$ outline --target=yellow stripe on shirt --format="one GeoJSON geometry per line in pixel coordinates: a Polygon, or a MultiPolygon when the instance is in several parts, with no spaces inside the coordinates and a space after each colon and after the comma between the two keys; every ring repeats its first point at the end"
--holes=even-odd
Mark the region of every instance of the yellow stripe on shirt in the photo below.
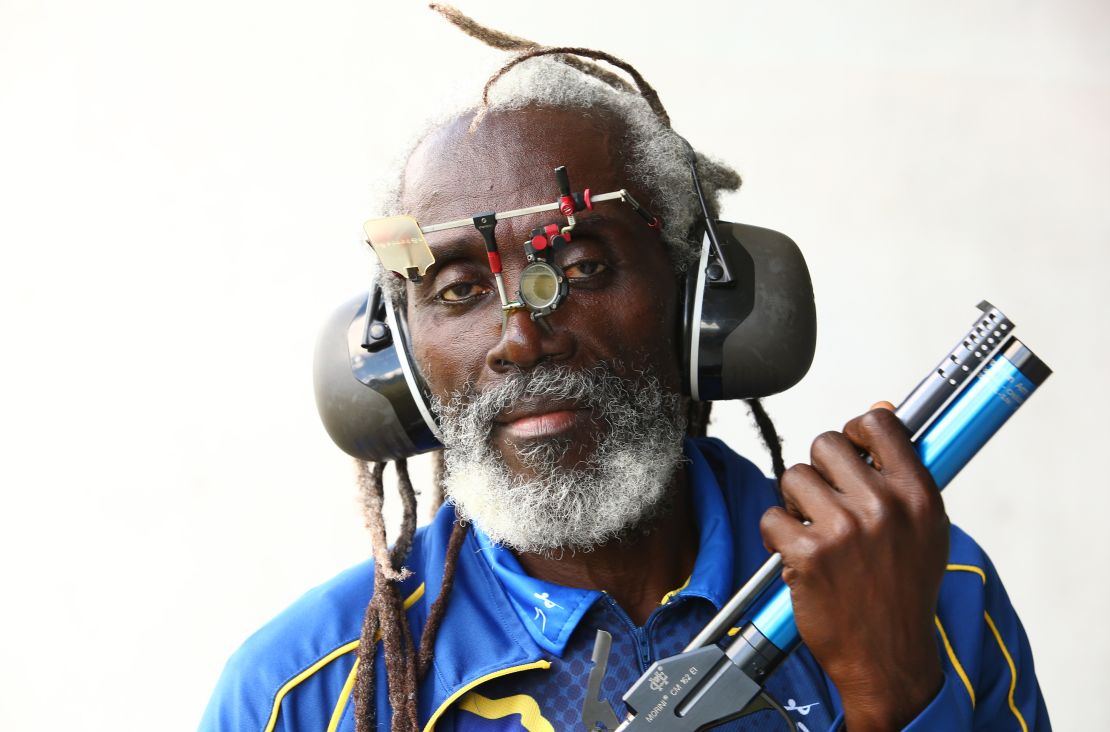
{"type": "Polygon", "coordinates": [[[689,584],[692,578],[691,574],[681,586],[665,594],[660,601],[658,605],[665,605],[677,594],[686,588],[689,584]]]}
{"type": "Polygon", "coordinates": [[[1028,732],[1028,726],[1022,714],[1015,704],[1014,695],[1016,687],[1016,668],[1012,658],[994,622],[989,613],[984,612],[984,618],[988,626],[992,632],[1009,667],[1011,674],[1011,680],[1008,692],[1008,701],[1009,707],[1019,723],[1023,732],[1028,732]]]}
{"type": "MultiPolygon", "coordinates": [[[[275,696],[271,714],[263,732],[273,732],[280,712],[280,706],[286,695],[301,683],[305,681],[332,661],[349,652],[357,650],[360,640],[354,640],[335,649],[314,663],[281,687],[275,696]]],[[[353,668],[342,690],[330,723],[328,729],[333,730],[332,724],[338,724],[338,718],[341,716],[353,685],[356,670],[353,668]]],[[[403,602],[406,610],[424,595],[425,585],[423,583],[403,602]]],[[[380,638],[380,634],[375,638],[375,642],[380,638]]]]}
{"type": "Polygon", "coordinates": [[[357,649],[359,642],[355,640],[335,649],[320,659],[282,686],[275,696],[271,714],[263,732],[273,732],[279,715],[281,703],[287,694],[298,685],[313,675],[333,660],[351,651],[357,649]]]}
{"type": "Polygon", "coordinates": [[[531,696],[519,694],[499,699],[492,699],[471,691],[459,702],[459,709],[473,713],[486,719],[498,719],[518,713],[521,718],[521,726],[528,732],[554,732],[554,727],[542,714],[538,704],[531,696]]]}
{"type": "Polygon", "coordinates": [[[962,681],[969,695],[973,710],[976,704],[976,699],[973,687],[949,640],[946,632],[940,620],[939,616],[935,616],[935,624],[940,634],[944,646],[951,663],[962,681]]]}
{"type": "Polygon", "coordinates": [[[973,565],[955,564],[948,564],[946,568],[949,571],[960,571],[973,573],[979,575],[984,585],[986,584],[987,580],[985,572],[982,568],[973,565]]]}
{"type": "Polygon", "coordinates": [[[485,682],[497,678],[511,674],[534,669],[548,669],[552,665],[549,661],[541,659],[537,661],[503,669],[487,674],[468,683],[445,699],[433,714],[423,729],[423,732],[431,732],[434,728],[437,721],[450,706],[467,692],[485,682]]]}

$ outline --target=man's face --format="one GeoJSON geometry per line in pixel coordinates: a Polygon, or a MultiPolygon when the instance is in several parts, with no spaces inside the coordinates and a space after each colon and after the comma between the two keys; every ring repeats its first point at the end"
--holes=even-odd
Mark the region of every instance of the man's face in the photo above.
{"type": "MultiPolygon", "coordinates": [[[[503,332],[500,305],[479,232],[466,227],[428,235],[436,261],[420,284],[408,284],[408,314],[415,358],[439,406],[441,421],[470,417],[470,429],[460,431],[445,423],[449,478],[464,479],[460,456],[468,448],[472,462],[496,462],[496,471],[511,484],[497,500],[515,502],[526,494],[574,491],[607,463],[627,463],[634,460],[611,443],[635,441],[635,436],[615,433],[658,430],[660,442],[679,442],[680,381],[677,339],[678,291],[672,263],[661,237],[625,204],[608,201],[579,216],[572,240],[555,258],[570,280],[570,297],[540,325],[523,310],[512,313],[503,332]],[[553,473],[567,478],[557,487],[548,481],[553,473]],[[466,445],[450,444],[453,433],[466,445]]],[[[487,116],[473,133],[467,117],[433,133],[416,149],[406,169],[402,205],[424,225],[554,201],[559,193],[552,169],[566,164],[573,188],[598,193],[627,188],[642,202],[649,198],[628,179],[620,151],[623,129],[595,115],[532,108],[487,116]]],[[[499,221],[496,230],[507,292],[515,293],[525,261],[522,244],[536,226],[566,221],[553,212],[499,221]]],[[[568,520],[583,521],[575,513],[602,510],[583,505],[571,510],[551,509],[568,520]]],[[[673,473],[678,446],[664,449],[672,462],[653,470],[673,473]]],[[[625,522],[642,518],[648,511],[641,505],[625,522]]],[[[481,516],[474,515],[480,526],[492,534],[481,516]]]]}

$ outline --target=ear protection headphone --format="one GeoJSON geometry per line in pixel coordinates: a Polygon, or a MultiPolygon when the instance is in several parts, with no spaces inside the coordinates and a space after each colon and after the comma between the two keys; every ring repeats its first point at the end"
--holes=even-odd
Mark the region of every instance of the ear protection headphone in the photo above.
{"type": "MultiPolygon", "coordinates": [[[[683,302],[682,364],[685,390],[694,399],[704,401],[757,398],[781,392],[799,382],[811,365],[816,343],[816,318],[812,286],[805,260],[796,244],[784,234],[768,229],[712,219],[703,195],[692,153],[691,170],[702,213],[699,223],[702,245],[698,264],[687,272],[683,302]]],[[[375,461],[398,460],[441,447],[438,427],[428,403],[430,393],[413,358],[406,319],[375,282],[368,296],[358,296],[341,305],[325,324],[316,347],[314,373],[317,407],[327,432],[340,448],[356,458],[375,461]]]]}

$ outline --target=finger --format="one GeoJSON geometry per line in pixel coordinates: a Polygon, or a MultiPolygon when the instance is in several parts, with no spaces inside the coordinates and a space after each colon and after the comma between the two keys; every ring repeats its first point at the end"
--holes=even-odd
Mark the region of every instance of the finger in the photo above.
{"type": "Polygon", "coordinates": [[[892,412],[885,409],[875,409],[850,421],[845,425],[844,433],[851,442],[871,455],[881,473],[887,477],[901,473],[913,473],[920,474],[924,469],[914,449],[904,425],[892,412]]]}
{"type": "Polygon", "coordinates": [[[785,501],[797,509],[796,513],[802,518],[816,524],[843,510],[837,499],[837,492],[814,467],[806,464],[797,464],[786,470],[779,482],[785,501]]]}
{"type": "Polygon", "coordinates": [[[764,545],[770,552],[778,552],[785,555],[783,550],[790,551],[790,547],[794,546],[800,541],[808,541],[805,526],[781,507],[773,506],[766,511],[761,518],[759,526],[764,545]]]}
{"type": "Polygon", "coordinates": [[[811,463],[825,481],[842,494],[850,495],[874,489],[881,477],[875,467],[868,464],[856,446],[842,433],[830,431],[823,434],[814,440],[811,447],[811,463]]]}
{"type": "MultiPolygon", "coordinates": [[[[875,403],[871,406],[871,410],[880,409],[885,409],[892,412],[896,412],[896,407],[889,401],[882,400],[875,403]]],[[[871,457],[872,461],[876,469],[881,470],[881,463],[872,456],[871,457]]]]}

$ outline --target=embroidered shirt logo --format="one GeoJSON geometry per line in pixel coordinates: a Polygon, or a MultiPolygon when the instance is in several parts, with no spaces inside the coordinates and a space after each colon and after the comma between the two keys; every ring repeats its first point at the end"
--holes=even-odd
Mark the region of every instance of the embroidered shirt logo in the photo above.
{"type": "Polygon", "coordinates": [[[550,609],[557,607],[562,607],[550,599],[549,592],[544,592],[540,593],[534,593],[534,598],[541,600],[545,608],[550,609]]]}
{"type": "Polygon", "coordinates": [[[819,701],[808,705],[798,706],[793,698],[789,698],[784,708],[787,711],[797,711],[800,715],[804,716],[808,715],[812,707],[820,705],[819,701]]]}
{"type": "MultiPolygon", "coordinates": [[[[557,607],[563,608],[551,599],[548,592],[537,593],[533,593],[533,597],[541,601],[544,607],[549,610],[557,607]]],[[[534,607],[535,613],[532,619],[541,621],[541,632],[546,633],[546,624],[547,618],[545,613],[537,606],[534,607]]]]}

